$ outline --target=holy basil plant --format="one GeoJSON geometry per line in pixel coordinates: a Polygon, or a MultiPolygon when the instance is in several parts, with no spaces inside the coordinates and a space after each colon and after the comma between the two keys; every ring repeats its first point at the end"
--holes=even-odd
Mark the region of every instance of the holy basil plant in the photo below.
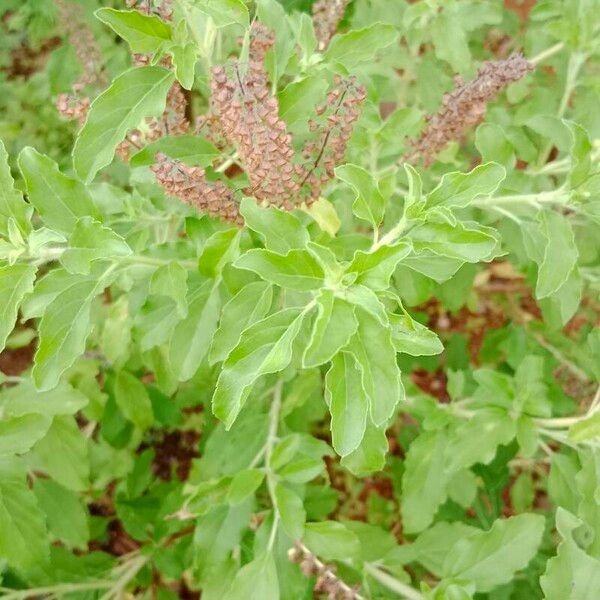
{"type": "Polygon", "coordinates": [[[266,0],[150,0],[121,2],[9,1],[0,11],[7,58],[0,62],[0,322],[0,587],[3,598],[268,600],[333,599],[484,600],[597,600],[600,596],[600,139],[598,70],[600,53],[599,0],[506,1],[266,0]]]}

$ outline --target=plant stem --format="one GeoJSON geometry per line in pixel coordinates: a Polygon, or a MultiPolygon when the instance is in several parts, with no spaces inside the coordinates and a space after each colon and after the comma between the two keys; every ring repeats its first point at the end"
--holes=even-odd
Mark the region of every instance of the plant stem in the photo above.
{"type": "Polygon", "coordinates": [[[530,63],[536,65],[550,57],[560,52],[565,46],[564,42],[559,42],[536,55],[532,58],[528,59],[530,63]]]}
{"type": "Polygon", "coordinates": [[[280,517],[277,507],[275,492],[275,476],[271,467],[271,459],[277,436],[282,399],[283,380],[279,379],[273,390],[273,397],[269,415],[269,426],[264,454],[265,458],[265,468],[268,492],[273,506],[273,523],[268,543],[267,552],[271,552],[273,548],[274,544],[280,517]]]}
{"type": "Polygon", "coordinates": [[[368,574],[390,590],[407,600],[425,600],[424,596],[418,591],[412,587],[402,582],[370,563],[364,563],[364,569],[368,574]]]}

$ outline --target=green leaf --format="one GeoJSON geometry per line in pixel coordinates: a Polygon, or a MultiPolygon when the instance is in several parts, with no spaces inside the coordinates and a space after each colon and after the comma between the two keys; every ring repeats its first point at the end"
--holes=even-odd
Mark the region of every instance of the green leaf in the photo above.
{"type": "Polygon", "coordinates": [[[344,299],[353,304],[360,307],[378,320],[383,327],[387,327],[388,323],[388,318],[385,308],[374,291],[367,287],[362,285],[353,285],[346,289],[344,295],[344,299]]]}
{"type": "Polygon", "coordinates": [[[591,416],[575,423],[569,428],[568,437],[572,442],[579,443],[600,437],[600,413],[596,413],[591,416]]]}
{"type": "Polygon", "coordinates": [[[398,33],[392,25],[381,23],[376,23],[362,29],[353,31],[343,34],[336,35],[331,42],[324,55],[324,60],[342,65],[347,69],[352,69],[362,63],[373,60],[381,50],[393,44],[398,39],[398,33]]]}
{"type": "Polygon", "coordinates": [[[265,475],[264,471],[259,469],[248,469],[236,473],[231,482],[230,487],[227,493],[227,500],[230,505],[238,505],[255,492],[263,482],[265,475]]]}
{"type": "Polygon", "coordinates": [[[488,227],[478,226],[472,223],[466,224],[458,223],[454,226],[447,223],[428,222],[412,228],[407,236],[412,240],[415,251],[419,252],[429,250],[439,255],[472,263],[476,263],[490,258],[498,243],[494,230],[488,227]]]}
{"type": "Polygon", "coordinates": [[[87,551],[87,544],[90,536],[87,513],[80,498],[76,494],[50,479],[43,479],[37,478],[34,483],[33,489],[39,505],[46,516],[49,531],[57,539],[70,547],[87,551]]]}
{"type": "Polygon", "coordinates": [[[160,267],[153,273],[150,283],[150,294],[162,295],[170,298],[174,300],[177,306],[178,312],[181,317],[186,317],[188,310],[187,294],[188,290],[188,271],[176,261],[172,261],[167,264],[160,267]]]}
{"type": "Polygon", "coordinates": [[[238,258],[234,265],[237,268],[253,271],[264,280],[288,289],[299,291],[307,291],[317,289],[323,286],[325,274],[322,268],[315,258],[308,251],[299,249],[291,250],[285,255],[280,254],[264,249],[251,249],[238,258]]]}
{"type": "Polygon", "coordinates": [[[157,153],[162,153],[175,160],[179,160],[190,166],[208,167],[213,161],[220,156],[219,150],[210,142],[201,136],[191,135],[179,135],[177,136],[166,136],[149,143],[141,150],[132,156],[130,160],[131,167],[151,166],[155,161],[155,157],[157,153]]]}
{"type": "Polygon", "coordinates": [[[524,569],[536,554],[544,532],[544,517],[540,515],[524,514],[507,519],[496,520],[489,531],[477,531],[465,538],[460,539],[449,552],[444,563],[443,576],[472,581],[478,592],[488,592],[498,586],[509,582],[517,571],[524,569]]]}
{"type": "Polygon", "coordinates": [[[198,9],[211,17],[217,27],[222,27],[236,23],[245,27],[249,26],[249,16],[248,9],[242,0],[195,0],[194,5],[198,9]]]}
{"type": "Polygon", "coordinates": [[[338,166],[335,170],[336,177],[349,185],[354,191],[356,195],[353,204],[353,212],[357,217],[369,222],[374,229],[378,227],[382,222],[385,209],[385,201],[373,176],[363,168],[352,164],[338,166]]]}
{"type": "Polygon", "coordinates": [[[37,391],[30,380],[25,380],[17,385],[4,390],[1,396],[3,415],[13,417],[36,413],[49,416],[74,414],[86,406],[89,399],[81,392],[66,384],[59,384],[55,389],[45,392],[37,391]]]}
{"type": "Polygon", "coordinates": [[[187,90],[191,90],[193,86],[195,78],[195,70],[198,57],[198,48],[194,42],[183,44],[178,44],[174,45],[169,48],[177,79],[183,88],[187,90]]]}
{"type": "Polygon", "coordinates": [[[438,577],[442,577],[443,566],[446,559],[452,548],[459,540],[463,539],[476,532],[476,528],[465,524],[459,521],[450,523],[441,521],[431,527],[418,536],[412,545],[412,548],[415,553],[415,558],[426,568],[438,577]]]}
{"type": "Polygon", "coordinates": [[[299,121],[305,122],[314,115],[314,107],[321,102],[324,97],[328,86],[325,78],[318,76],[311,76],[290,83],[278,94],[279,108],[279,115],[289,126],[294,124],[299,121]]]}
{"type": "Polygon", "coordinates": [[[117,258],[132,255],[132,250],[122,237],[109,228],[105,227],[90,217],[82,217],[76,223],[68,241],[68,247],[61,256],[60,260],[67,271],[76,274],[89,275],[92,261],[102,259],[117,258]]]}
{"type": "Polygon", "coordinates": [[[265,317],[271,307],[273,296],[273,289],[270,284],[260,281],[251,283],[241,289],[223,308],[219,326],[213,337],[209,353],[209,359],[212,364],[224,360],[239,341],[242,333],[245,329],[265,317]]]}
{"type": "Polygon", "coordinates": [[[284,254],[293,249],[304,249],[310,239],[307,231],[298,218],[286,211],[271,206],[263,208],[258,206],[254,200],[249,198],[244,198],[239,209],[247,227],[260,234],[264,241],[266,249],[280,254],[284,254]]]}
{"type": "Polygon", "coordinates": [[[436,188],[427,195],[426,203],[427,207],[442,206],[454,208],[466,207],[477,197],[494,193],[507,175],[503,166],[493,162],[489,162],[478,166],[468,173],[454,172],[445,174],[436,188]]]}
{"type": "Polygon", "coordinates": [[[576,264],[579,255],[570,223],[564,216],[552,210],[541,212],[541,224],[547,241],[543,259],[539,268],[536,289],[536,295],[538,299],[545,298],[557,291],[568,279],[576,264]]]}
{"type": "Polygon", "coordinates": [[[421,434],[410,444],[405,463],[405,470],[402,480],[402,507],[403,523],[406,533],[417,533],[428,527],[432,522],[439,507],[447,498],[447,487],[450,476],[445,467],[443,455],[446,444],[445,434],[439,432],[426,432],[421,434]]]}
{"type": "Polygon", "coordinates": [[[334,205],[328,200],[322,197],[303,210],[312,217],[318,225],[320,229],[328,234],[332,237],[335,237],[341,226],[341,222],[334,205]]]}
{"type": "Polygon", "coordinates": [[[224,230],[218,231],[209,237],[204,246],[198,260],[199,272],[207,277],[215,278],[220,276],[225,265],[235,260],[239,254],[240,231],[237,227],[224,230]]]}
{"type": "Polygon", "coordinates": [[[53,160],[30,147],[26,147],[20,153],[18,163],[27,187],[28,199],[48,227],[64,233],[70,233],[80,217],[91,216],[97,219],[100,217],[91,197],[83,184],[62,174],[53,160]]]}
{"type": "Polygon", "coordinates": [[[19,306],[25,295],[32,292],[36,274],[36,267],[29,265],[14,264],[0,267],[0,352],[4,349],[8,336],[14,328],[17,317],[19,306]]]}
{"type": "Polygon", "coordinates": [[[301,498],[293,491],[281,483],[276,483],[274,493],[277,510],[280,516],[284,531],[293,539],[298,539],[302,537],[304,530],[306,515],[301,498]]]}
{"type": "Polygon", "coordinates": [[[460,22],[455,18],[446,10],[442,10],[437,16],[431,25],[431,33],[435,48],[436,57],[449,63],[454,72],[465,72],[471,64],[471,57],[465,32],[460,22]]]}
{"type": "Polygon", "coordinates": [[[494,161],[508,168],[512,168],[515,163],[515,152],[503,128],[496,124],[492,123],[483,123],[477,127],[475,144],[482,158],[482,162],[494,161]]]}
{"type": "Polygon", "coordinates": [[[274,50],[268,53],[266,59],[266,65],[271,81],[277,82],[282,76],[290,59],[294,52],[295,44],[295,37],[291,28],[288,16],[282,5],[276,0],[256,0],[256,13],[260,21],[268,27],[271,31],[276,32],[274,50]]]}
{"type": "Polygon", "coordinates": [[[118,10],[111,8],[100,8],[94,13],[98,19],[107,25],[128,43],[133,53],[151,54],[157,52],[165,42],[171,40],[172,34],[171,26],[156,16],[145,14],[137,10],[118,10]]]}
{"type": "Polygon", "coordinates": [[[360,552],[360,543],[356,534],[348,529],[344,524],[334,521],[322,521],[324,522],[307,523],[305,527],[304,541],[306,545],[311,551],[322,559],[329,560],[350,560],[359,556],[360,552]]]}
{"type": "Polygon", "coordinates": [[[289,308],[274,314],[254,324],[244,331],[238,344],[224,362],[212,400],[213,412],[225,425],[229,429],[239,413],[257,379],[264,375],[281,371],[289,364],[292,356],[292,344],[299,332],[305,313],[299,309],[289,308]]]}
{"type": "Polygon", "coordinates": [[[44,516],[38,505],[35,495],[28,487],[24,473],[17,462],[13,459],[0,458],[0,556],[6,559],[8,563],[20,569],[27,569],[47,563],[49,555],[49,545],[44,516]]]}
{"type": "Polygon", "coordinates": [[[368,409],[368,399],[362,386],[361,371],[353,355],[345,352],[340,352],[333,358],[331,367],[327,373],[325,384],[325,392],[331,415],[331,424],[332,444],[337,453],[341,456],[346,456],[358,447],[363,438],[366,428],[368,409]]]}
{"type": "Polygon", "coordinates": [[[22,234],[27,235],[31,229],[30,219],[32,210],[30,206],[24,201],[22,193],[15,189],[13,180],[8,162],[8,154],[1,139],[0,142],[0,233],[4,235],[8,234],[8,221],[12,218],[22,234]]]}
{"type": "Polygon", "coordinates": [[[244,565],[236,574],[232,586],[224,595],[223,600],[279,600],[280,596],[279,591],[279,585],[275,563],[272,554],[265,554],[244,565]]]}
{"type": "Polygon", "coordinates": [[[383,470],[385,463],[385,459],[388,449],[388,442],[385,431],[385,426],[377,427],[368,419],[367,426],[363,438],[359,446],[352,452],[346,456],[342,457],[341,464],[357,477],[364,477],[374,472],[383,470]]]}
{"type": "Polygon", "coordinates": [[[117,405],[125,417],[140,429],[145,430],[149,428],[154,422],[154,416],[151,402],[145,386],[138,378],[126,371],[120,371],[116,376],[114,384],[114,398],[117,405]]]}
{"type": "Polygon", "coordinates": [[[378,321],[368,313],[364,311],[357,311],[358,329],[347,348],[356,358],[362,374],[362,383],[369,400],[371,419],[376,426],[380,426],[392,416],[397,405],[404,397],[404,391],[400,376],[400,372],[396,360],[396,352],[391,340],[391,336],[388,328],[382,328],[378,321]]]}
{"type": "Polygon", "coordinates": [[[52,422],[51,418],[45,415],[35,414],[26,414],[19,416],[0,419],[0,455],[20,454],[25,453],[38,441],[45,436],[52,422]]]}
{"type": "Polygon", "coordinates": [[[407,315],[389,315],[392,341],[396,352],[405,353],[414,356],[431,356],[439,354],[444,350],[443,344],[435,333],[423,325],[414,320],[407,315]]]}
{"type": "Polygon", "coordinates": [[[478,411],[473,417],[459,425],[452,433],[445,450],[446,462],[446,469],[450,472],[455,472],[471,466],[477,463],[487,464],[493,460],[498,446],[507,444],[515,437],[516,431],[515,423],[503,410],[491,408],[478,411]]]}
{"type": "Polygon", "coordinates": [[[318,315],[314,322],[310,339],[303,356],[303,367],[308,368],[318,366],[331,360],[335,354],[347,344],[356,331],[358,323],[354,314],[354,308],[346,301],[336,296],[329,290],[323,290],[317,299],[318,315]]]}
{"type": "Polygon", "coordinates": [[[48,305],[39,324],[39,344],[34,359],[34,365],[32,374],[35,385],[41,391],[47,391],[56,386],[62,373],[73,364],[76,358],[84,352],[87,338],[90,332],[90,314],[92,302],[107,284],[106,276],[90,278],[75,278],[69,281],[69,285],[57,294],[48,305]]]}
{"type": "Polygon", "coordinates": [[[559,545],[557,555],[547,562],[546,570],[540,579],[540,584],[544,593],[545,600],[596,600],[597,592],[600,587],[600,560],[592,557],[579,547],[573,536],[574,532],[583,525],[582,521],[566,510],[559,507],[556,514],[557,528],[563,540],[559,545]]]}
{"type": "Polygon", "coordinates": [[[352,261],[347,269],[347,273],[357,273],[356,283],[366,286],[374,290],[387,290],[390,285],[390,279],[400,261],[410,253],[411,249],[410,245],[404,243],[401,243],[390,246],[384,245],[373,251],[366,252],[362,251],[357,251],[354,256],[352,261]]]}
{"type": "Polygon", "coordinates": [[[190,289],[187,300],[189,311],[187,317],[176,325],[169,343],[169,357],[174,374],[179,381],[187,381],[192,378],[207,355],[210,347],[210,342],[216,330],[221,303],[218,287],[211,281],[207,281],[195,288],[190,289]]]}
{"type": "Polygon", "coordinates": [[[77,175],[87,182],[91,182],[99,170],[109,164],[113,159],[116,147],[125,137],[128,131],[138,126],[143,118],[161,115],[164,110],[167,94],[173,82],[173,73],[160,67],[147,66],[132,69],[118,76],[107,90],[97,97],[91,105],[87,119],[76,140],[73,152],[73,163],[77,175]]]}
{"type": "Polygon", "coordinates": [[[89,486],[88,444],[86,436],[81,432],[72,416],[56,416],[46,436],[39,441],[28,456],[28,461],[34,469],[45,472],[62,485],[75,491],[82,491],[89,486]]]}

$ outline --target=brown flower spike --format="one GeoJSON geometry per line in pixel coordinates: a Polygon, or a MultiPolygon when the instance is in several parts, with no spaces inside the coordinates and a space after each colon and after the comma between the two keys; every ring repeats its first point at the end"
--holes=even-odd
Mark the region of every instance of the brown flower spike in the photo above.
{"type": "Polygon", "coordinates": [[[402,158],[400,162],[416,163],[421,158],[428,167],[436,155],[452,141],[461,139],[466,131],[480,123],[485,118],[487,103],[491,100],[509,85],[519,80],[535,68],[520,52],[515,52],[507,60],[487,61],[479,68],[476,79],[465,84],[459,76],[455,77],[455,89],[443,96],[441,109],[436,115],[426,117],[427,125],[419,138],[411,143],[411,149],[402,158]]]}
{"type": "Polygon", "coordinates": [[[318,45],[318,50],[322,52],[327,48],[331,39],[336,33],[339,22],[343,18],[346,8],[350,0],[319,0],[313,4],[312,9],[313,16],[312,18],[318,45]]]}

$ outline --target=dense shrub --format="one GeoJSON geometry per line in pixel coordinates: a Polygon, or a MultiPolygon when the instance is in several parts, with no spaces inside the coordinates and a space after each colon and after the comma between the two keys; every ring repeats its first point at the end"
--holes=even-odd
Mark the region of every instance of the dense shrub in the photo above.
{"type": "Polygon", "coordinates": [[[597,600],[600,596],[600,115],[600,2],[596,0],[420,0],[147,0],[126,2],[0,1],[0,418],[0,592],[9,598],[264,600],[392,598],[415,600],[597,600]]]}

